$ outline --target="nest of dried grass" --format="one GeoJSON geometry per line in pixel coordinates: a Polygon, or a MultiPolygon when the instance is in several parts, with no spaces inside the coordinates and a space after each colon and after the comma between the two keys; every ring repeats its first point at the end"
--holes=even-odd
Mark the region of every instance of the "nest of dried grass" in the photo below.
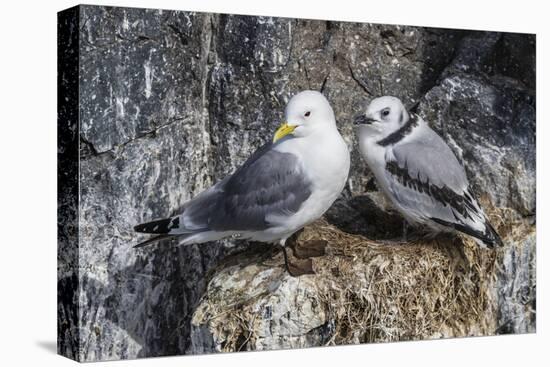
{"type": "Polygon", "coordinates": [[[463,248],[459,240],[451,241],[432,240],[405,244],[376,243],[340,232],[328,225],[316,226],[316,234],[332,243],[340,244],[334,250],[337,255],[315,259],[315,268],[320,280],[318,284],[322,294],[321,302],[326,305],[328,312],[335,321],[335,330],[329,344],[339,344],[435,338],[445,336],[486,335],[495,330],[491,298],[494,293],[490,288],[494,274],[495,252],[479,249],[472,240],[465,241],[463,248]]]}
{"type": "MultiPolygon", "coordinates": [[[[495,285],[504,249],[482,249],[470,238],[463,236],[450,236],[427,240],[418,240],[404,244],[393,241],[376,242],[362,236],[346,233],[322,220],[307,227],[299,236],[298,243],[321,239],[328,241],[327,255],[312,259],[316,275],[307,276],[317,289],[315,297],[320,310],[332,325],[330,335],[320,344],[331,345],[429,339],[434,338],[491,335],[496,333],[497,294],[495,285]]],[[[253,342],[256,338],[254,325],[258,316],[258,310],[254,306],[254,297],[248,296],[230,306],[211,299],[208,308],[211,320],[219,318],[219,313],[223,313],[223,322],[209,325],[225,335],[222,350],[231,351],[254,349],[253,342]]],[[[488,212],[492,222],[507,244],[521,245],[521,239],[534,231],[534,226],[519,221],[512,210],[495,209],[491,208],[488,212]]],[[[275,276],[283,278],[288,276],[281,266],[283,254],[275,252],[268,262],[263,261],[261,267],[252,268],[245,263],[241,263],[243,271],[252,271],[271,266],[276,270],[275,276]]],[[[253,256],[247,259],[252,262],[259,260],[253,256]]],[[[208,322],[204,319],[196,322],[208,322]]]]}

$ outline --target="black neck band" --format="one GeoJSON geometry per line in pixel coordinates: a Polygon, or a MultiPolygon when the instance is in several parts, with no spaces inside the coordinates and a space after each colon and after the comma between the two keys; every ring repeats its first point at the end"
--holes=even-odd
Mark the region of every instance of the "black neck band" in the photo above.
{"type": "Polygon", "coordinates": [[[377,144],[384,147],[390,145],[397,143],[401,140],[412,131],[414,127],[418,126],[418,115],[411,113],[409,113],[409,119],[406,124],[385,138],[377,142],[377,144]]]}

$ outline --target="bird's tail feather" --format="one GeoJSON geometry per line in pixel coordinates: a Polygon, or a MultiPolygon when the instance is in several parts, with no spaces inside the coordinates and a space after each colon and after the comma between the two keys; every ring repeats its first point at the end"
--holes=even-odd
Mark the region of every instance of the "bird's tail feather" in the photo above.
{"type": "Polygon", "coordinates": [[[132,247],[136,248],[140,248],[157,243],[158,242],[165,239],[171,238],[174,236],[170,235],[163,234],[156,236],[155,236],[148,239],[132,247]]]}
{"type": "Polygon", "coordinates": [[[196,236],[208,231],[208,229],[196,229],[180,228],[180,216],[175,216],[169,218],[161,219],[139,224],[134,227],[134,231],[140,233],[153,234],[157,235],[150,238],[134,246],[134,248],[139,248],[170,238],[177,237],[181,240],[180,244],[186,244],[193,243],[193,240],[196,236]]]}
{"type": "Polygon", "coordinates": [[[494,245],[500,247],[504,246],[502,240],[494,228],[491,224],[487,218],[485,221],[485,235],[489,241],[491,241],[493,246],[494,245]]]}
{"type": "Polygon", "coordinates": [[[453,228],[458,231],[471,236],[480,241],[487,247],[492,248],[496,245],[499,246],[503,246],[503,243],[500,237],[487,219],[485,219],[485,231],[483,232],[474,229],[466,225],[459,223],[453,223],[437,218],[430,218],[435,222],[441,225],[453,228]]]}

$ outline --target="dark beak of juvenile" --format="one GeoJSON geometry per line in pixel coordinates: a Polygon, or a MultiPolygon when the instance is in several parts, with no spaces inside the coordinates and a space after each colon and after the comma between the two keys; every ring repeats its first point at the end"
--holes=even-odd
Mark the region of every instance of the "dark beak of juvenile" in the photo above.
{"type": "Polygon", "coordinates": [[[361,115],[357,115],[354,119],[354,125],[357,126],[364,125],[368,125],[372,124],[375,120],[366,116],[367,115],[362,114],[361,115]]]}

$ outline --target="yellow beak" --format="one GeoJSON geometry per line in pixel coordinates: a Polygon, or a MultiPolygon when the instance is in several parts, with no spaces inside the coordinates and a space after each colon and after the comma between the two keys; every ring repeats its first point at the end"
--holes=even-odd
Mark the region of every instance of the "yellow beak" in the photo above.
{"type": "Polygon", "coordinates": [[[273,143],[274,143],[284,137],[291,133],[295,130],[296,126],[291,126],[287,124],[289,123],[283,123],[278,129],[275,133],[273,139],[273,143]]]}

